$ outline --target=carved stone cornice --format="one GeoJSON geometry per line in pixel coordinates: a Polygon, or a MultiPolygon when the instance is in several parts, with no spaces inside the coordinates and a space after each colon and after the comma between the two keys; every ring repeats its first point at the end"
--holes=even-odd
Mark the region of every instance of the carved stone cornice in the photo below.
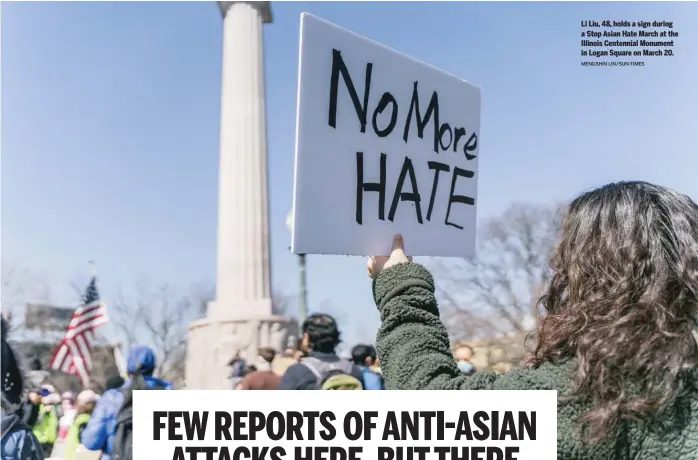
{"type": "Polygon", "coordinates": [[[251,5],[257,9],[262,19],[263,23],[271,23],[273,19],[271,9],[271,1],[249,1],[245,2],[227,1],[218,1],[217,3],[220,9],[223,19],[233,4],[238,3],[246,3],[251,5]]]}

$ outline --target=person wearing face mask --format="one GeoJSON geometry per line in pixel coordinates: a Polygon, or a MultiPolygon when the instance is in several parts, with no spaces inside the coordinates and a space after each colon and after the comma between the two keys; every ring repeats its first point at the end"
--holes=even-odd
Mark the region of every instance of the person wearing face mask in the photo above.
{"type": "Polygon", "coordinates": [[[465,344],[459,344],[454,348],[453,355],[457,363],[458,368],[462,375],[471,375],[476,372],[474,367],[471,362],[474,355],[474,350],[469,346],[465,344]]]}

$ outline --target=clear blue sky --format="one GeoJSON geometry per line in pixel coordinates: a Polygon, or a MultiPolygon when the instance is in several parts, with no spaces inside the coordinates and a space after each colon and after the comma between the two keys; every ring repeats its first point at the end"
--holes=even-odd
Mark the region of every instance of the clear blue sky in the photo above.
{"type": "MultiPolygon", "coordinates": [[[[131,287],[138,281],[166,282],[186,288],[190,283],[214,279],[215,261],[222,24],[219,11],[213,3],[2,3],[2,259],[48,275],[54,302],[75,301],[67,283],[76,272],[87,273],[87,260],[97,259],[103,293],[108,303],[118,286],[131,287]]],[[[481,86],[483,90],[478,217],[497,216],[515,199],[545,203],[570,198],[582,190],[614,180],[643,179],[673,187],[698,199],[698,90],[698,3],[332,3],[273,3],[274,23],[265,27],[273,276],[274,288],[290,296],[297,293],[296,259],[287,250],[290,239],[284,220],[291,207],[299,19],[301,11],[313,13],[481,86]],[[580,66],[580,20],[671,20],[680,34],[673,58],[651,58],[643,68],[585,68],[580,66]]],[[[343,322],[347,341],[373,338],[378,322],[362,258],[309,256],[309,286],[311,310],[325,302],[343,322]]]]}

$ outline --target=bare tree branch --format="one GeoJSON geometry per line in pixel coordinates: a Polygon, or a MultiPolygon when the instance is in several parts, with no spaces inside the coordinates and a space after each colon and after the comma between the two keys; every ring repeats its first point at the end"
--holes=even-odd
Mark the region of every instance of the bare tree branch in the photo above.
{"type": "Polygon", "coordinates": [[[188,290],[182,292],[167,284],[153,285],[142,282],[136,285],[131,296],[126,295],[122,289],[118,290],[115,300],[110,306],[111,321],[125,339],[128,348],[138,345],[146,345],[153,348],[158,358],[157,375],[163,378],[177,383],[183,381],[186,351],[188,327],[189,323],[205,314],[208,302],[212,299],[214,290],[201,283],[192,285],[188,290]]]}
{"type": "Polygon", "coordinates": [[[15,262],[2,259],[0,279],[2,288],[0,292],[2,310],[10,326],[10,332],[17,340],[23,336],[24,313],[28,301],[38,301],[50,303],[51,295],[49,285],[43,277],[15,262]]]}
{"type": "Polygon", "coordinates": [[[541,206],[516,203],[500,216],[489,220],[480,228],[477,255],[472,260],[433,259],[428,263],[437,278],[437,295],[448,327],[453,336],[459,340],[491,337],[514,331],[527,333],[538,321],[538,301],[550,279],[549,258],[555,243],[560,221],[560,214],[557,206],[541,206]]]}

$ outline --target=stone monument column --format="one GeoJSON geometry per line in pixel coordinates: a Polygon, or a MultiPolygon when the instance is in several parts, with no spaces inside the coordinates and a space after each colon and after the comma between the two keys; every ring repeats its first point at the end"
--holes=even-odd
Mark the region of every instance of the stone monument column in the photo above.
{"type": "Polygon", "coordinates": [[[271,22],[270,2],[219,2],[223,18],[223,56],[220,149],[217,284],[217,301],[209,307],[209,317],[226,317],[232,304],[236,303],[236,312],[257,315],[271,315],[271,305],[268,220],[267,159],[262,24],[271,22]]]}
{"type": "Polygon", "coordinates": [[[270,346],[281,352],[297,332],[296,320],[272,315],[269,239],[266,128],[263,54],[263,24],[272,22],[270,2],[218,2],[223,18],[223,48],[219,183],[218,233],[216,299],[209,303],[207,317],[190,325],[187,354],[186,383],[187,388],[208,389],[229,388],[227,362],[237,353],[249,360],[253,359],[259,347],[270,346]]]}

